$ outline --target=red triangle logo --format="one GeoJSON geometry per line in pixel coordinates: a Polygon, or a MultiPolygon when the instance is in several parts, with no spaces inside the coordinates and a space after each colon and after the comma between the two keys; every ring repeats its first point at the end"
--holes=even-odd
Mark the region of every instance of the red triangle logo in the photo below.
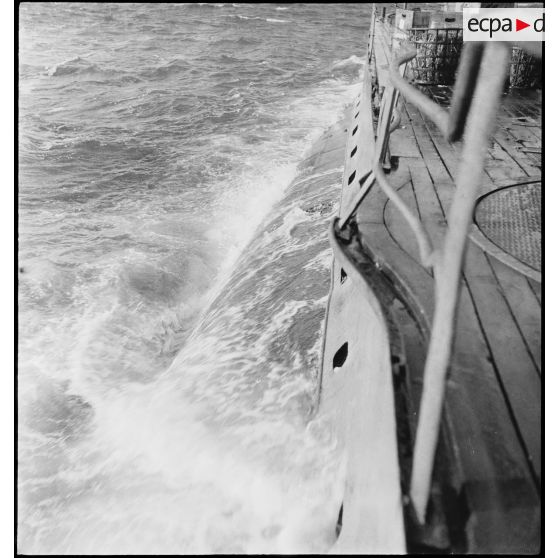
{"type": "Polygon", "coordinates": [[[521,20],[516,18],[516,31],[520,31],[526,28],[531,26],[531,25],[521,20]]]}

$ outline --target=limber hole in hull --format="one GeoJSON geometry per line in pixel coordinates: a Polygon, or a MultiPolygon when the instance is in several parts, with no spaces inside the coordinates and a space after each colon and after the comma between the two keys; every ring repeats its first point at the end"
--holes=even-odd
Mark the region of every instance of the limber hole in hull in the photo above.
{"type": "Polygon", "coordinates": [[[343,505],[341,505],[335,531],[336,531],[336,537],[338,538],[342,529],[343,508],[343,505]]]}
{"type": "Polygon", "coordinates": [[[345,342],[338,350],[335,354],[333,360],[333,369],[342,367],[346,360],[348,355],[348,342],[345,342]]]}
{"type": "Polygon", "coordinates": [[[353,181],[356,175],[356,169],[350,176],[348,180],[348,185],[350,185],[353,181]]]}
{"type": "Polygon", "coordinates": [[[340,281],[342,285],[346,280],[347,278],[347,273],[345,272],[343,268],[341,268],[340,275],[340,281]]]}
{"type": "Polygon", "coordinates": [[[350,155],[350,157],[353,157],[357,151],[357,146],[355,146],[350,155]]]}
{"type": "Polygon", "coordinates": [[[356,135],[354,134],[356,133],[358,129],[358,125],[353,129],[352,134],[352,135],[356,135]]]}

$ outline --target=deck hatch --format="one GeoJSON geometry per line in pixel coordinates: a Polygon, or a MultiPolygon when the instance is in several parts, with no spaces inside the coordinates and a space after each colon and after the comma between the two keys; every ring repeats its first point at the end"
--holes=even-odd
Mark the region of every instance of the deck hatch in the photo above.
{"type": "Polygon", "coordinates": [[[480,199],[477,205],[475,213],[475,222],[484,235],[494,244],[521,262],[541,272],[541,182],[512,186],[492,192],[480,199]]]}

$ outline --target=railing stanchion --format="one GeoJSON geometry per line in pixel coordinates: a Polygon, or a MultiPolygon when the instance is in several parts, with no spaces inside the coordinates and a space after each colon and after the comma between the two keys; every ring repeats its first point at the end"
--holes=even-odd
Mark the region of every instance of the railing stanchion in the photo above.
{"type": "Polygon", "coordinates": [[[448,226],[444,241],[444,246],[439,265],[435,270],[436,296],[433,324],[425,367],[417,431],[413,455],[410,495],[419,521],[424,524],[430,489],[431,479],[443,405],[446,375],[449,365],[456,318],[456,311],[460,289],[462,266],[479,185],[482,180],[484,161],[508,70],[509,50],[506,45],[497,42],[488,44],[485,48],[480,75],[470,113],[456,183],[456,189],[448,219],[448,226]]]}
{"type": "MultiPolygon", "coordinates": [[[[343,229],[376,182],[402,214],[412,230],[418,243],[422,266],[434,268],[434,285],[435,301],[432,327],[425,365],[417,431],[415,437],[410,487],[410,497],[418,522],[425,523],[434,462],[441,421],[447,373],[450,365],[464,258],[479,186],[482,180],[485,159],[501,96],[509,70],[510,44],[495,42],[491,43],[465,45],[460,62],[450,110],[445,110],[403,78],[405,65],[416,55],[416,51],[408,51],[394,58],[390,65],[390,85],[385,87],[381,103],[377,137],[372,133],[373,152],[371,171],[358,178],[361,188],[339,220],[339,229],[343,229]],[[409,209],[397,192],[390,184],[382,169],[382,159],[387,147],[390,134],[396,125],[392,118],[399,93],[415,106],[436,125],[448,141],[455,141],[466,131],[457,174],[456,187],[447,222],[447,227],[442,247],[435,250],[423,224],[409,209]]],[[[373,47],[374,28],[376,17],[374,9],[370,37],[370,52],[373,47]]],[[[445,34],[448,43],[448,29],[445,34]]]]}

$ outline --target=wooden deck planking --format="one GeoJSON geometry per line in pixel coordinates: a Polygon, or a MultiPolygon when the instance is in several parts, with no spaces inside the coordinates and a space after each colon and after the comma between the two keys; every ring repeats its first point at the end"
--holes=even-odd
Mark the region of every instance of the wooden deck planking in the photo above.
{"type": "Polygon", "coordinates": [[[438,153],[436,146],[427,129],[422,116],[416,108],[404,102],[404,111],[408,114],[412,132],[415,137],[422,157],[425,163],[431,178],[436,182],[451,180],[451,176],[449,171],[441,156],[438,153]]]}
{"type": "MultiPolygon", "coordinates": [[[[417,265],[421,265],[420,263],[418,243],[412,234],[408,223],[401,213],[389,200],[384,207],[384,223],[389,235],[401,250],[405,251],[409,256],[417,265]]],[[[419,217],[417,202],[412,187],[410,179],[397,191],[401,198],[407,205],[415,217],[419,217]]],[[[431,271],[427,272],[431,275],[431,271]]]]}
{"type": "Polygon", "coordinates": [[[540,119],[541,114],[540,93],[529,90],[516,89],[514,90],[504,98],[504,103],[509,102],[514,113],[536,120],[540,119]]]}
{"type": "MultiPolygon", "coordinates": [[[[424,226],[435,243],[439,245],[443,238],[445,222],[443,208],[440,204],[433,185],[424,165],[422,169],[420,165],[414,164],[410,171],[415,188],[424,226]]],[[[468,316],[468,320],[463,320],[458,330],[459,336],[481,318],[476,311],[471,311],[475,303],[476,287],[479,283],[479,271],[486,273],[482,279],[494,282],[495,278],[489,274],[490,268],[477,265],[473,270],[467,265],[464,272],[468,278],[467,287],[470,292],[470,300],[460,301],[460,312],[468,316]],[[471,272],[475,274],[473,281],[470,276],[471,272]]],[[[494,371],[484,363],[476,363],[471,368],[471,353],[484,352],[487,357],[489,353],[486,337],[483,341],[477,338],[473,345],[470,331],[466,344],[459,337],[456,341],[455,353],[453,366],[468,368],[475,371],[480,366],[485,368],[487,373],[494,375],[494,371]]],[[[508,323],[503,323],[502,312],[506,312],[507,308],[503,300],[503,293],[499,292],[500,301],[496,309],[493,299],[488,306],[491,311],[499,310],[500,326],[495,329],[499,331],[511,327],[513,333],[513,328],[508,315],[508,323]]],[[[520,344],[515,348],[518,358],[518,365],[524,364],[528,357],[520,344]]],[[[473,326],[473,330],[483,331],[483,323],[473,326]]],[[[501,411],[504,416],[508,416],[505,406],[502,402],[501,411]]],[[[482,293],[486,293],[486,285],[479,285],[482,293]]],[[[540,440],[535,446],[534,451],[540,450],[540,440]]],[[[535,395],[531,403],[540,404],[535,395]]],[[[493,297],[496,293],[490,292],[488,296],[493,297]]],[[[531,404],[526,406],[527,410],[531,408],[531,404]]],[[[515,452],[519,451],[519,446],[516,446],[515,452]]],[[[519,386],[524,382],[518,381],[519,386]]],[[[528,421],[528,425],[532,424],[528,421]]]]}
{"type": "MultiPolygon", "coordinates": [[[[501,115],[493,137],[493,148],[489,151],[485,173],[491,180],[500,180],[504,178],[513,178],[521,176],[531,176],[539,171],[532,156],[521,150],[518,145],[518,139],[507,130],[504,126],[521,128],[518,125],[514,126],[509,118],[505,120],[501,115]]],[[[417,109],[414,115],[423,119],[425,130],[433,143],[451,176],[455,174],[459,160],[459,155],[457,150],[445,140],[442,133],[417,109]]],[[[535,143],[536,138],[531,135],[530,140],[535,143]]]]}
{"type": "MultiPolygon", "coordinates": [[[[479,310],[479,327],[484,331],[495,359],[495,365],[500,374],[521,432],[535,471],[540,479],[540,383],[533,373],[536,369],[532,356],[532,347],[536,345],[536,341],[531,341],[529,346],[517,325],[517,318],[509,313],[512,305],[508,299],[508,295],[500,286],[497,279],[477,245],[470,244],[464,272],[474,302],[479,310]],[[507,350],[508,345],[513,345],[513,349],[507,350]]],[[[507,281],[506,287],[522,288],[521,294],[514,292],[512,298],[529,297],[528,287],[524,278],[516,272],[510,269],[508,273],[515,274],[515,285],[507,281]]],[[[443,211],[447,214],[451,201],[447,193],[447,187],[440,185],[445,191],[437,196],[441,202],[443,211]]],[[[525,322],[530,320],[530,316],[520,316],[518,321],[525,322]]],[[[435,151],[440,154],[440,148],[435,151]]]]}
{"type": "MultiPolygon", "coordinates": [[[[404,129],[399,128],[392,133],[390,139],[390,151],[392,156],[401,157],[409,157],[420,158],[421,156],[416,137],[405,133],[404,129]]],[[[411,125],[409,123],[403,125],[411,125]]]]}
{"type": "Polygon", "coordinates": [[[541,469],[541,390],[540,377],[523,338],[514,320],[509,308],[508,294],[502,291],[491,269],[488,265],[484,252],[474,243],[469,243],[464,272],[467,278],[467,286],[471,293],[482,330],[488,342],[494,363],[511,408],[530,461],[539,481],[541,469]]]}
{"type": "MultiPolygon", "coordinates": [[[[482,509],[482,524],[490,526],[492,540],[498,539],[497,548],[515,548],[508,532],[509,522],[535,532],[530,538],[536,538],[536,526],[531,525],[534,516],[533,509],[537,504],[536,487],[528,479],[511,507],[508,501],[507,490],[510,484],[531,478],[527,461],[490,359],[490,352],[478,324],[472,298],[467,289],[462,290],[458,320],[459,335],[456,342],[451,374],[448,381],[446,401],[446,424],[451,433],[456,460],[461,469],[462,492],[472,507],[482,509]],[[482,485],[482,495],[477,489],[482,485]]],[[[365,243],[374,253],[386,258],[399,278],[417,292],[412,286],[420,275],[424,276],[425,272],[419,264],[404,257],[399,246],[376,224],[374,232],[360,226],[365,243]],[[407,264],[401,265],[402,259],[407,259],[407,264]]],[[[429,209],[440,219],[442,214],[433,188],[430,184],[430,196],[426,195],[429,176],[423,163],[422,173],[415,172],[417,162],[413,159],[411,173],[422,213],[432,235],[437,223],[428,213],[429,209]]],[[[473,529],[471,550],[486,547],[479,534],[473,529]]],[[[386,199],[376,190],[374,198],[376,207],[385,205],[386,199]]],[[[431,277],[429,289],[422,289],[421,302],[433,295],[431,277]]],[[[412,383],[420,385],[412,391],[420,394],[421,377],[415,377],[412,383]]],[[[475,513],[472,521],[481,521],[475,513]]]]}
{"type": "Polygon", "coordinates": [[[436,248],[438,248],[437,243],[437,234],[440,228],[445,225],[445,216],[439,200],[437,191],[434,187],[431,176],[424,161],[422,159],[419,164],[412,163],[410,167],[411,178],[417,198],[420,212],[423,217],[422,221],[425,228],[433,241],[436,248]]]}
{"type": "MultiPolygon", "coordinates": [[[[490,540],[497,541],[494,551],[519,551],[523,540],[528,540],[526,552],[536,551],[540,527],[541,393],[540,317],[541,291],[540,284],[484,252],[477,244],[470,243],[465,263],[457,320],[457,329],[444,411],[465,486],[466,497],[477,511],[476,524],[471,527],[469,552],[490,540]]],[[[399,167],[388,179],[401,185],[406,171],[410,174],[412,184],[403,186],[399,192],[421,219],[436,245],[441,243],[445,227],[445,218],[453,199],[455,177],[458,169],[460,144],[452,146],[422,112],[400,99],[401,126],[390,138],[391,153],[399,157],[399,167]]],[[[419,264],[416,243],[409,227],[389,204],[384,194],[376,188],[356,214],[362,241],[380,263],[401,281],[414,298],[414,304],[427,306],[424,316],[431,320],[433,309],[433,281],[419,264]],[[384,208],[384,230],[379,223],[378,205],[384,208]]],[[[529,105],[534,98],[515,93],[505,97],[485,169],[486,182],[481,189],[485,194],[500,185],[540,174],[536,153],[524,152],[524,145],[536,152],[540,142],[540,131],[530,125],[540,123],[540,111],[529,105]]],[[[384,60],[389,50],[386,29],[375,38],[375,47],[384,60]]],[[[377,73],[381,88],[387,78],[386,71],[377,73]]],[[[443,105],[447,104],[446,91],[437,100],[443,105]]],[[[423,382],[415,375],[414,382],[423,382]]]]}
{"type": "Polygon", "coordinates": [[[522,176],[526,176],[527,174],[525,170],[508,152],[502,145],[500,142],[495,139],[489,153],[493,156],[492,160],[487,160],[485,168],[492,181],[496,181],[506,179],[513,179],[522,176]]]}
{"type": "Polygon", "coordinates": [[[540,374],[541,371],[541,325],[540,302],[531,288],[528,278],[520,275],[508,266],[497,259],[487,254],[488,261],[499,284],[501,290],[509,304],[509,308],[512,313],[533,361],[540,374]]]}
{"type": "Polygon", "coordinates": [[[540,306],[542,303],[542,287],[540,283],[531,279],[527,279],[528,283],[533,293],[537,299],[540,306]]]}
{"type": "Polygon", "coordinates": [[[518,149],[517,143],[511,135],[501,128],[500,128],[495,131],[494,136],[494,142],[498,143],[502,150],[508,154],[513,161],[521,170],[521,172],[527,176],[531,176],[536,174],[540,171],[532,163],[532,159],[524,152],[518,149]]]}
{"type": "Polygon", "coordinates": [[[525,125],[525,123],[520,123],[513,120],[514,116],[513,112],[507,110],[506,114],[510,116],[507,119],[504,115],[498,119],[501,126],[512,134],[515,140],[521,143],[525,142],[532,143],[536,143],[540,145],[541,141],[541,135],[538,128],[534,126],[525,125]]]}
{"type": "Polygon", "coordinates": [[[445,403],[455,421],[453,427],[459,451],[467,458],[463,465],[465,479],[500,479],[522,475],[530,477],[527,461],[519,438],[510,418],[510,412],[497,378],[494,372],[489,349],[482,331],[477,324],[478,317],[471,293],[468,288],[463,288],[460,295],[459,310],[457,318],[458,334],[455,341],[454,354],[447,387],[449,393],[457,391],[466,402],[470,412],[463,415],[454,411],[451,401],[445,403]],[[483,456],[481,460],[476,460],[479,455],[483,456]]]}
{"type": "Polygon", "coordinates": [[[518,112],[513,110],[513,108],[504,104],[502,108],[502,114],[499,120],[499,124],[505,129],[509,130],[517,141],[520,142],[541,143],[542,134],[539,125],[535,122],[540,122],[540,114],[536,121],[533,118],[519,115],[518,112]]]}
{"type": "MultiPolygon", "coordinates": [[[[506,339],[500,339],[498,333],[504,331],[511,332],[511,336],[515,342],[519,333],[523,343],[513,343],[512,355],[505,353],[500,355],[499,361],[511,376],[511,381],[507,383],[511,399],[515,401],[514,413],[519,413],[519,423],[524,435],[523,439],[528,441],[529,452],[538,475],[540,476],[540,414],[535,413],[540,406],[540,385],[535,377],[524,379],[518,373],[532,373],[534,367],[540,368],[540,351],[539,347],[540,321],[532,300],[520,306],[516,303],[532,297],[525,278],[498,261],[496,266],[507,281],[503,282],[504,289],[498,282],[498,278],[492,268],[488,269],[480,257],[485,257],[478,247],[470,248],[469,263],[465,268],[465,276],[473,275],[473,280],[468,283],[473,295],[481,299],[481,325],[486,329],[488,337],[492,337],[496,348],[506,348],[506,339]],[[489,297],[486,288],[479,279],[490,282],[489,297]],[[527,393],[520,393],[522,384],[528,387],[527,393]],[[475,259],[475,267],[471,270],[471,258],[475,259]],[[525,326],[521,332],[517,319],[525,326]],[[511,313],[514,306],[517,310],[517,317],[511,313]],[[511,363],[511,370],[508,366],[508,359],[511,363]],[[535,414],[529,411],[534,408],[535,414]],[[502,324],[502,317],[506,318],[502,324]]],[[[441,149],[439,145],[435,151],[442,159],[444,153],[451,156],[445,158],[445,168],[452,167],[453,160],[448,165],[448,159],[453,159],[450,149],[441,149]]],[[[525,175],[532,174],[525,171],[518,163],[515,158],[510,156],[506,162],[513,161],[525,175]]],[[[440,141],[440,134],[430,134],[432,141],[436,138],[440,141]]],[[[443,194],[439,199],[448,199],[443,194]]],[[[535,173],[537,169],[528,169],[535,173]]],[[[513,147],[506,145],[510,151],[513,147]]]]}
{"type": "MultiPolygon", "coordinates": [[[[437,128],[420,110],[416,109],[417,117],[422,120],[421,124],[424,128],[426,135],[433,144],[438,156],[446,169],[450,179],[453,181],[456,177],[459,163],[459,153],[454,146],[448,143],[443,136],[443,135],[437,128]]],[[[492,181],[494,172],[492,166],[490,169],[492,173],[485,166],[483,170],[485,176],[492,181]]]]}
{"type": "MultiPolygon", "coordinates": [[[[373,254],[378,265],[382,268],[396,274],[398,279],[407,293],[414,310],[421,321],[423,328],[431,321],[433,314],[433,288],[430,275],[422,266],[417,265],[416,261],[404,250],[394,242],[385,225],[384,218],[384,209],[388,199],[384,192],[379,188],[375,188],[365,200],[357,212],[357,221],[364,248],[373,254]]],[[[402,185],[409,179],[405,169],[401,169],[403,176],[391,182],[402,185]]]]}

